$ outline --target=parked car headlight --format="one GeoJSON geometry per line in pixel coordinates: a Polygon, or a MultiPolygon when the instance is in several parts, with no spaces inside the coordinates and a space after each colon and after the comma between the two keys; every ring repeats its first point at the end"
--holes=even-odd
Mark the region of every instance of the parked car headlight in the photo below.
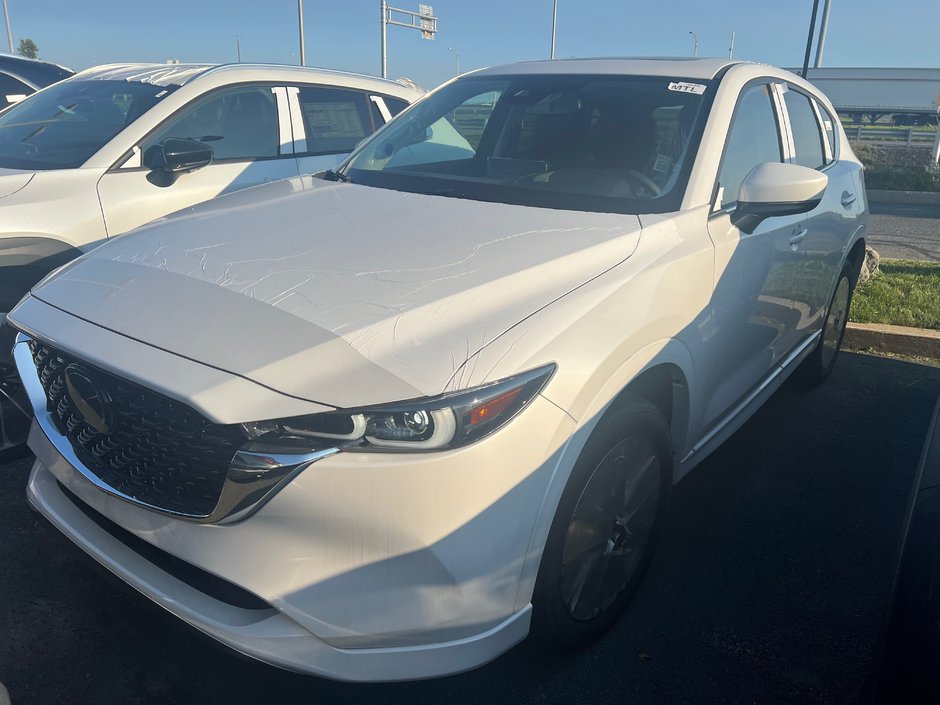
{"type": "Polygon", "coordinates": [[[476,441],[502,426],[526,406],[545,385],[555,370],[555,365],[551,364],[509,378],[471,389],[430,398],[417,399],[355,410],[347,410],[269,421],[247,423],[242,426],[254,443],[288,448],[339,446],[345,451],[424,451],[454,448],[476,441]]]}

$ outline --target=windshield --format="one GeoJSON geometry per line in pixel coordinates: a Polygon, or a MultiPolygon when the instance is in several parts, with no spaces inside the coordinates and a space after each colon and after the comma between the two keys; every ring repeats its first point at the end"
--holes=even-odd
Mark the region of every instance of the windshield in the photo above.
{"type": "Polygon", "coordinates": [[[342,178],[369,186],[506,203],[579,210],[632,213],[664,212],[677,209],[687,177],[687,158],[699,127],[707,83],[657,77],[615,76],[540,76],[469,77],[445,86],[390,123],[354,153],[340,170],[342,178]]]}
{"type": "Polygon", "coordinates": [[[81,165],[119,132],[174,90],[177,86],[160,86],[138,82],[98,80],[77,81],[68,80],[42,91],[0,113],[0,167],[31,170],[75,168],[81,165]]]}

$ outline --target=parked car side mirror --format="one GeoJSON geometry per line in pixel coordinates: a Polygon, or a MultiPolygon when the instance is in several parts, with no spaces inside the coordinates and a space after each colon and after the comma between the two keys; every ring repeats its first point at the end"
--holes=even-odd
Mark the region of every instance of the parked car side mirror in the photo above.
{"type": "Polygon", "coordinates": [[[161,167],[168,172],[174,173],[192,171],[210,164],[213,158],[213,150],[211,146],[197,140],[171,137],[165,139],[161,144],[162,161],[162,165],[154,165],[161,167]]]}
{"type": "Polygon", "coordinates": [[[745,178],[740,187],[737,206],[731,217],[731,222],[742,231],[750,235],[765,218],[803,213],[814,209],[821,201],[828,182],[828,176],[816,170],[794,164],[770,162],[764,162],[756,166],[745,178]]]}

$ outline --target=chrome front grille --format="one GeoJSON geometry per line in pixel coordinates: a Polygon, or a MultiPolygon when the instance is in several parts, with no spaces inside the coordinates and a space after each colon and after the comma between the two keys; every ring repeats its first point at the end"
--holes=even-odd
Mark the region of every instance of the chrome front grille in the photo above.
{"type": "Polygon", "coordinates": [[[30,340],[29,346],[46,399],[46,407],[57,431],[67,440],[79,461],[103,483],[120,494],[156,509],[195,518],[210,516],[219,502],[233,457],[248,439],[240,426],[214,424],[186,405],[82,362],[45,344],[30,340]],[[106,396],[107,423],[95,424],[96,416],[77,407],[66,381],[66,368],[79,370],[106,396]]]}

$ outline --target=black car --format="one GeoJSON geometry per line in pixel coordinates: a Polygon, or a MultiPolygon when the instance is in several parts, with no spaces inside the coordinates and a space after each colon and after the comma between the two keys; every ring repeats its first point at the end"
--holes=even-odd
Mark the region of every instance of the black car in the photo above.
{"type": "Polygon", "coordinates": [[[73,75],[73,71],[67,68],[53,63],[6,54],[0,54],[0,110],[43,88],[73,75]]]}

